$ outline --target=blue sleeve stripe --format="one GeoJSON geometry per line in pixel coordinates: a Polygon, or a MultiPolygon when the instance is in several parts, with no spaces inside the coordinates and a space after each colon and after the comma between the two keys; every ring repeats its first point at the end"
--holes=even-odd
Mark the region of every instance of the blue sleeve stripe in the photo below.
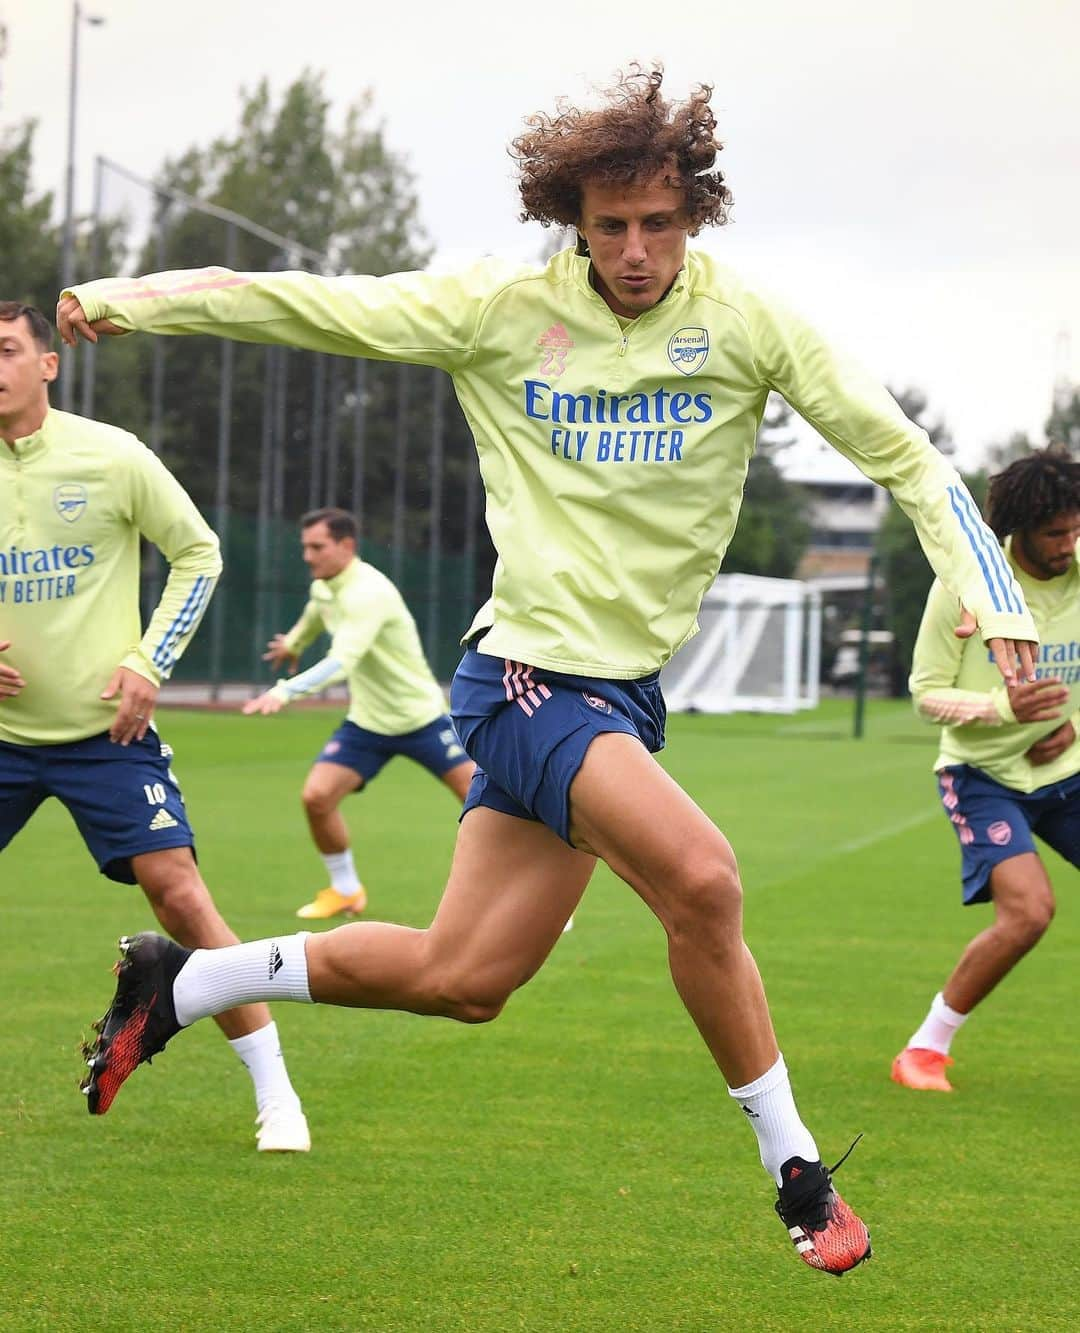
{"type": "Polygon", "coordinates": [[[970,546],[978,561],[995,610],[1003,610],[1022,614],[1023,609],[1002,549],[975,511],[970,496],[957,487],[951,485],[948,489],[951,505],[970,546]]]}
{"type": "Polygon", "coordinates": [[[316,690],[329,683],[334,676],[342,671],[342,664],[335,659],[328,657],[300,675],[285,682],[285,688],[291,697],[296,697],[316,690]]]}
{"type": "Polygon", "coordinates": [[[170,672],[177,659],[177,646],[197,625],[209,601],[216,580],[200,575],[196,580],[183,606],[169,627],[153,655],[153,663],[164,676],[170,672]]]}

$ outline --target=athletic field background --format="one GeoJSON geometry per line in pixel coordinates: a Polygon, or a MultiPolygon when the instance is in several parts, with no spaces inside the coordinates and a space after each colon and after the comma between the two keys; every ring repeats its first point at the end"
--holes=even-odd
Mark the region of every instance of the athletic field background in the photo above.
{"type": "MultiPolygon", "coordinates": [[[[776,1193],[757,1163],[756,1144],[672,990],[661,929],[631,891],[602,869],[548,964],[493,1025],[472,1028],[415,1016],[280,1005],[275,1013],[315,1140],[310,1156],[256,1155],[249,1078],[210,1022],[198,1025],[132,1078],[106,1118],[90,1119],[79,1091],[78,1039],[111,997],[116,936],[153,926],[141,893],[99,878],[66,812],[50,801],[4,854],[0,996],[0,1328],[18,1330],[422,1330],[432,1333],[581,1330],[1038,1330],[1080,1328],[1080,1211],[1075,1176],[1080,1137],[1076,960],[1080,935],[1076,872],[1047,852],[1060,914],[1041,945],[982,1007],[954,1043],[956,1095],[913,1094],[889,1082],[889,1065],[988,909],[960,909],[955,842],[936,804],[931,772],[935,736],[901,703],[871,703],[865,741],[850,740],[850,703],[792,717],[672,717],[664,762],[733,840],[746,888],[746,933],[762,970],[801,1109],[829,1163],[865,1132],[836,1183],[872,1227],[875,1260],[840,1280],[805,1269],[771,1207],[776,1193]]],[[[244,939],[294,929],[293,910],[325,883],[299,808],[299,784],[337,714],[314,709],[267,719],[163,710],[160,719],[197,833],[202,867],[226,916],[244,939]]],[[[374,916],[426,925],[440,894],[455,831],[453,798],[424,772],[399,759],[346,808],[374,916]]]]}

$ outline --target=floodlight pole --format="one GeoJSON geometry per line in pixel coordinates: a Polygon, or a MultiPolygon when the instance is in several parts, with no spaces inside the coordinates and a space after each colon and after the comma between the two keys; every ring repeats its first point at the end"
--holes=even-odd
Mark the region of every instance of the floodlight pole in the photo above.
{"type": "MultiPolygon", "coordinates": [[[[65,202],[61,262],[61,288],[66,289],[74,285],[74,210],[79,34],[83,20],[94,26],[104,23],[104,18],[84,14],[79,0],[73,0],[69,74],[69,91],[67,157],[65,183],[65,202]]],[[[62,410],[70,412],[74,404],[74,354],[65,349],[64,356],[68,364],[60,382],[60,401],[62,410]]]]}

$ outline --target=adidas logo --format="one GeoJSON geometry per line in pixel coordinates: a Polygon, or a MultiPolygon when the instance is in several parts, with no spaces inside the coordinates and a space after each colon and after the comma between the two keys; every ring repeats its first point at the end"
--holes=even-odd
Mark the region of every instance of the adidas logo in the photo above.
{"type": "Polygon", "coordinates": [[[275,942],[271,947],[269,962],[269,970],[268,975],[270,980],[273,980],[278,971],[283,967],[283,959],[278,947],[275,942]]]}
{"type": "Polygon", "coordinates": [[[178,822],[165,808],[161,808],[155,815],[149,825],[149,831],[160,831],[178,827],[178,822]]]}

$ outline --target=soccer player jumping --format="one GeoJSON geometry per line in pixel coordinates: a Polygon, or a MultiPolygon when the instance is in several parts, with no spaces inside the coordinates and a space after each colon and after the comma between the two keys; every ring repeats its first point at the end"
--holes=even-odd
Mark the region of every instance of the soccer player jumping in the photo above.
{"type": "Polygon", "coordinates": [[[1051,447],[1017,460],[990,480],[987,515],[1035,619],[1041,641],[1038,680],[1005,688],[976,640],[960,643],[951,632],[952,600],[938,582],[930,591],[914,652],[911,691],[920,715],[943,728],[935,768],[942,804],[960,842],[963,904],[993,902],[994,920],[969,943],[923,1021],[892,1064],[892,1080],[918,1090],[953,1091],[946,1072],[953,1038],[973,1010],[1041,938],[1054,914],[1054,891],[1032,835],[1036,835],[1076,867],[1080,865],[1080,466],[1062,448],[1051,447]]]}
{"type": "Polygon", "coordinates": [[[955,595],[964,633],[980,628],[1008,679],[1030,672],[1034,627],[1006,563],[956,473],[877,385],[833,353],[810,327],[743,284],[686,238],[726,219],[730,195],[715,164],[718,148],[708,87],[675,104],[663,98],[661,71],[633,68],[599,107],[532,116],[515,144],[524,217],[577,229],[578,243],[539,269],[488,259],[457,273],[325,278],[303,273],[246,276],[219,269],[90,283],[62,296],[57,317],[66,340],[137,329],[162,333],[204,333],[438,366],[449,372],[476,440],[497,560],[491,598],[474,619],[451,691],[451,711],[465,750],[477,763],[445,892],[428,930],[371,922],[191,955],[151,935],[130,940],[100,1046],[98,1069],[109,1071],[114,1047],[141,1023],[140,1057],[151,1054],[180,1028],[239,998],[272,996],[489,1021],[546,960],[601,857],[649,905],[667,933],[672,980],[757,1138],[761,1160],[780,1193],[776,1206],[803,1261],[839,1275],[870,1255],[869,1231],[838,1195],[795,1103],[756,965],[742,937],[742,890],[734,854],[724,835],[651,756],[665,741],[658,670],[696,630],[696,614],[735,528],[746,469],[768,393],[774,388],[911,513],[932,563],[955,595]]]}

